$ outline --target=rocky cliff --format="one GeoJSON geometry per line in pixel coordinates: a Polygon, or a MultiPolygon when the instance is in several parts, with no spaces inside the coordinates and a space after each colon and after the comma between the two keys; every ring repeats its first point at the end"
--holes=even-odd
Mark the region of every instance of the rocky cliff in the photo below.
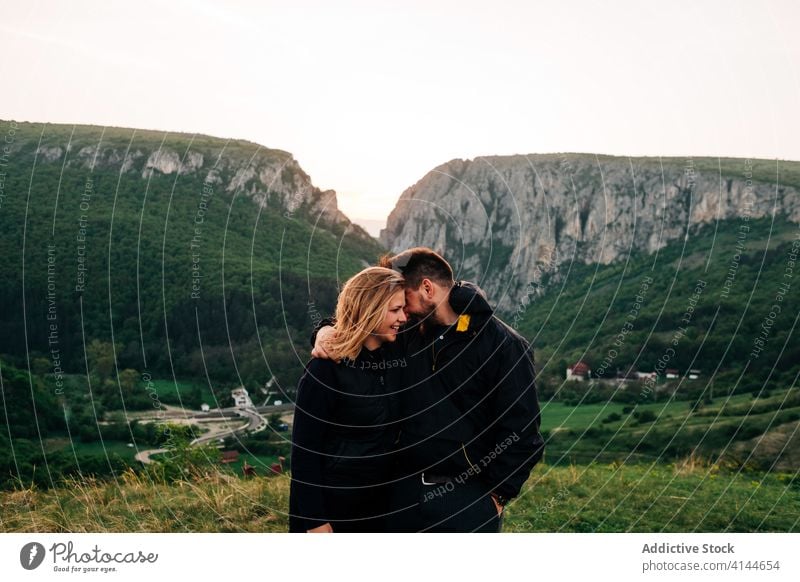
{"type": "Polygon", "coordinates": [[[555,154],[477,158],[473,160],[454,160],[434,169],[402,194],[381,235],[381,242],[393,252],[421,244],[442,251],[457,271],[457,277],[474,280],[484,287],[503,310],[511,310],[528,295],[539,292],[544,281],[558,281],[572,262],[609,264],[637,251],[652,252],[714,221],[763,217],[773,212],[784,213],[792,222],[800,222],[800,190],[795,183],[786,184],[785,173],[795,180],[800,163],[737,159],[628,158],[579,154],[555,154]]]}
{"type": "Polygon", "coordinates": [[[176,176],[201,176],[204,181],[219,185],[228,193],[244,194],[258,203],[269,203],[270,207],[292,216],[302,215],[321,226],[340,231],[349,228],[350,234],[364,240],[373,241],[364,230],[350,221],[338,208],[335,191],[318,189],[290,153],[244,141],[142,130],[80,126],[52,125],[17,123],[17,135],[38,135],[41,129],[46,142],[37,144],[25,139],[16,139],[8,149],[13,158],[16,153],[31,148],[37,164],[54,164],[66,168],[78,167],[114,170],[127,177],[138,175],[145,181],[154,175],[176,176]],[[175,149],[175,143],[189,147],[181,150],[175,149]]]}

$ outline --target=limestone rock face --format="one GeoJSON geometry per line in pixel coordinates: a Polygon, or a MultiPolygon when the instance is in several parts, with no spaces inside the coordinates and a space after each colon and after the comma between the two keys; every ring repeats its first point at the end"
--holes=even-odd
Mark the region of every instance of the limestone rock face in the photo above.
{"type": "Polygon", "coordinates": [[[800,223],[800,194],[797,189],[754,180],[750,160],[726,160],[727,174],[698,168],[693,159],[628,158],[580,154],[480,157],[472,161],[454,160],[434,169],[402,194],[381,234],[381,243],[394,253],[415,246],[428,246],[444,253],[455,269],[457,278],[474,280],[482,286],[502,311],[508,312],[527,299],[546,273],[550,281],[558,281],[571,262],[608,264],[623,259],[633,251],[652,252],[706,224],[748,215],[753,218],[769,216],[775,210],[800,223]]]}
{"type": "MultiPolygon", "coordinates": [[[[371,237],[360,227],[351,222],[338,208],[336,193],[332,190],[323,191],[313,185],[311,180],[291,154],[284,151],[266,148],[253,143],[200,136],[187,142],[189,147],[176,147],[174,143],[166,143],[163,135],[143,130],[130,137],[105,137],[102,128],[96,128],[96,140],[87,140],[85,135],[64,141],[63,145],[44,143],[36,146],[34,151],[40,164],[63,164],[67,167],[82,168],[91,171],[96,168],[112,168],[120,172],[138,174],[144,181],[157,176],[187,177],[199,178],[216,186],[230,196],[247,196],[256,203],[265,205],[291,219],[301,217],[315,225],[341,233],[346,230],[355,237],[374,243],[371,237]]],[[[20,151],[27,144],[17,139],[13,151],[20,151]]]]}
{"type": "Polygon", "coordinates": [[[181,168],[181,163],[179,155],[173,151],[160,149],[152,152],[145,163],[145,167],[142,173],[142,178],[147,178],[152,174],[154,170],[166,175],[172,174],[178,172],[181,168]]]}

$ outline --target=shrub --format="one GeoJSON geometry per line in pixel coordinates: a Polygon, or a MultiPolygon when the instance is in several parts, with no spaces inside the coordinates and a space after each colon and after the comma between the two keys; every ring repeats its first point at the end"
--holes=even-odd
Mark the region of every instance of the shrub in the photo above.
{"type": "Polygon", "coordinates": [[[645,410],[641,411],[634,412],[634,417],[637,418],[640,423],[646,423],[655,421],[657,419],[657,415],[653,411],[649,410],[645,410]]]}

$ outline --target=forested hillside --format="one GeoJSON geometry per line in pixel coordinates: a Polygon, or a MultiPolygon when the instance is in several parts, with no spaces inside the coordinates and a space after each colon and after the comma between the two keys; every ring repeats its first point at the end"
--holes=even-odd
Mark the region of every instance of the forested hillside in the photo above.
{"type": "Polygon", "coordinates": [[[571,264],[560,280],[531,293],[507,319],[536,344],[538,358],[543,374],[563,380],[566,368],[579,360],[587,362],[597,379],[613,379],[632,370],[655,371],[663,378],[667,369],[677,369],[683,379],[680,389],[685,392],[716,383],[719,394],[734,392],[754,392],[792,385],[800,369],[800,342],[796,341],[800,299],[800,283],[797,259],[800,254],[800,227],[779,216],[748,221],[743,237],[740,222],[728,221],[695,229],[685,239],[652,253],[638,251],[611,265],[571,264]],[[686,381],[689,369],[700,369],[698,381],[686,381]]]}
{"type": "Polygon", "coordinates": [[[109,344],[120,370],[128,368],[152,375],[206,378],[216,388],[245,384],[251,390],[275,376],[280,386],[291,387],[298,378],[306,352],[296,353],[295,346],[305,347],[308,330],[319,313],[330,313],[337,293],[337,283],[375,259],[380,250],[376,242],[337,210],[334,192],[317,190],[290,154],[241,141],[128,129],[19,123],[4,159],[4,195],[0,216],[0,270],[3,274],[0,351],[22,368],[27,360],[43,359],[39,371],[85,373],[87,347],[93,340],[109,344]]]}

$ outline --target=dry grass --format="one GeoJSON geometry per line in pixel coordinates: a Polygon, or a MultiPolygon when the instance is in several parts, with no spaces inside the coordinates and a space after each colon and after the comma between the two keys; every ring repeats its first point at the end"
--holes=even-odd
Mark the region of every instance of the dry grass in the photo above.
{"type": "MultiPolygon", "coordinates": [[[[796,473],[738,472],[691,456],[672,465],[665,464],[538,466],[523,490],[523,494],[508,506],[504,531],[580,532],[667,531],[796,531],[800,523],[800,481],[796,473]]],[[[0,492],[0,531],[13,532],[287,532],[289,479],[286,475],[245,479],[222,473],[195,473],[171,484],[131,470],[113,481],[71,479],[56,489],[40,490],[34,487],[0,492]]]]}
{"type": "Polygon", "coordinates": [[[0,530],[19,532],[265,532],[286,531],[288,522],[285,513],[288,503],[288,476],[245,479],[218,473],[197,474],[171,484],[155,481],[149,476],[128,471],[115,481],[99,481],[92,478],[67,480],[60,488],[44,491],[32,488],[0,493],[0,530]]]}

